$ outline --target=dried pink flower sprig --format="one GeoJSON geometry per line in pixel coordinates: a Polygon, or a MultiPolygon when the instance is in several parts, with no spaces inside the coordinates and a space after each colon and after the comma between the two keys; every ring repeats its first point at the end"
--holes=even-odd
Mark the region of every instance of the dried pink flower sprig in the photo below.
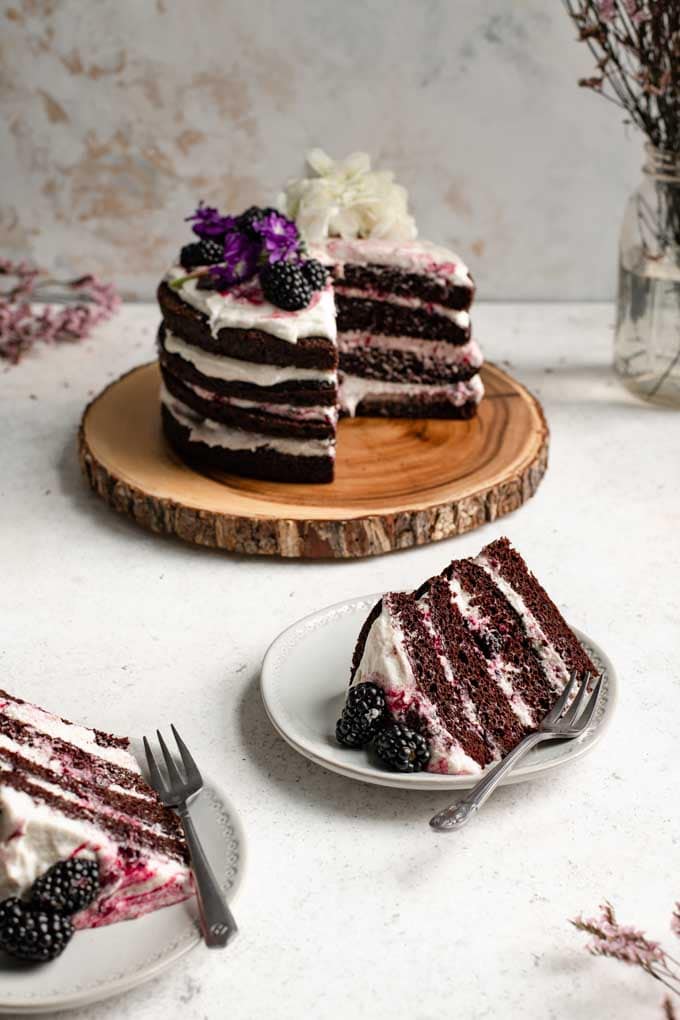
{"type": "Polygon", "coordinates": [[[15,365],[37,343],[75,342],[87,338],[95,327],[112,316],[120,304],[120,298],[112,284],[105,284],[91,274],[69,281],[54,280],[37,267],[25,262],[14,263],[7,259],[0,259],[0,276],[14,281],[8,290],[0,293],[0,357],[15,365]],[[30,302],[63,300],[78,296],[77,302],[59,305],[45,304],[36,309],[30,302]]]}
{"type": "Polygon", "coordinates": [[[680,2],[667,0],[562,0],[577,28],[579,39],[587,44],[595,60],[594,74],[579,81],[580,85],[593,89],[625,110],[631,122],[640,128],[657,148],[673,153],[680,152],[680,2]]]}
{"type": "MultiPolygon", "coordinates": [[[[591,938],[586,948],[591,954],[619,960],[630,965],[638,966],[651,976],[662,983],[674,994],[680,996],[680,962],[676,960],[657,942],[648,938],[642,930],[620,924],[610,903],[605,900],[600,906],[599,917],[587,919],[580,916],[570,921],[576,928],[589,934],[591,938]]],[[[671,922],[671,930],[680,938],[680,903],[676,903],[671,922]]],[[[663,1004],[666,1017],[672,1019],[674,1015],[671,1000],[667,998],[663,1004]]]]}

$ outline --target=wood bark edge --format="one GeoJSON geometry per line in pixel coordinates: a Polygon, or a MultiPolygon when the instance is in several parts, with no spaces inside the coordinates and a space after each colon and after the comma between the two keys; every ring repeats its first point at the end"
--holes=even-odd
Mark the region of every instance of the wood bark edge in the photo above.
{"type": "Polygon", "coordinates": [[[173,536],[190,543],[240,554],[279,556],[284,558],[337,559],[362,558],[435,542],[464,533],[516,510],[534,495],[545,473],[548,461],[549,433],[539,402],[532,398],[540,419],[537,447],[531,459],[516,472],[493,486],[420,510],[376,514],[342,520],[306,520],[246,517],[198,509],[147,493],[115,476],[93,456],[85,435],[86,408],[79,430],[78,450],[81,467],[90,487],[114,510],[131,518],[143,527],[157,534],[173,536]]]}

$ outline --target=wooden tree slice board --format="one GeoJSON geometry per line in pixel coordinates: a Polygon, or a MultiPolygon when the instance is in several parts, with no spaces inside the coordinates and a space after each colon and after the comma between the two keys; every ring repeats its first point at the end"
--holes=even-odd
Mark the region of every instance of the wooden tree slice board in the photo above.
{"type": "Polygon", "coordinates": [[[79,434],[80,461],[90,485],[113,509],[128,515],[149,530],[232,552],[306,558],[342,558],[363,557],[440,540],[472,529],[516,509],[535,493],[547,466],[548,430],[539,402],[511,376],[489,363],[482,372],[487,394],[476,418],[467,421],[360,418],[340,421],[335,482],[325,485],[298,485],[254,480],[228,475],[204,475],[186,465],[167,445],[160,429],[158,365],[154,363],[138,367],[109,386],[85,410],[79,434]]]}

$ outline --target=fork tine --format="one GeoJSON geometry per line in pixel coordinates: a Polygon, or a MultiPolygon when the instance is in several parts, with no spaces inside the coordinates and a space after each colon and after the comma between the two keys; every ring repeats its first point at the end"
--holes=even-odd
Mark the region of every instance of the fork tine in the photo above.
{"type": "Polygon", "coordinates": [[[189,750],[172,723],[171,728],[184,765],[189,783],[202,783],[202,778],[199,770],[189,750]]]}
{"type": "Polygon", "coordinates": [[[159,794],[165,790],[165,784],[162,776],[155,759],[147,738],[143,736],[143,743],[152,786],[159,794]]]}
{"type": "Polygon", "coordinates": [[[582,676],[582,682],[578,693],[570,707],[561,718],[560,722],[567,725],[575,725],[581,712],[588,690],[588,685],[591,674],[585,673],[582,676]]]}
{"type": "Polygon", "coordinates": [[[562,711],[570,696],[579,677],[578,672],[571,675],[569,680],[558,700],[550,711],[545,717],[544,722],[549,723],[556,721],[562,711]]]}
{"type": "Polygon", "coordinates": [[[157,730],[157,736],[165,762],[168,774],[170,785],[178,786],[183,784],[183,780],[161,733],[157,730]]]}
{"type": "Polygon", "coordinates": [[[583,732],[587,729],[598,702],[603,679],[601,675],[582,714],[575,724],[575,727],[579,733],[583,732]]]}

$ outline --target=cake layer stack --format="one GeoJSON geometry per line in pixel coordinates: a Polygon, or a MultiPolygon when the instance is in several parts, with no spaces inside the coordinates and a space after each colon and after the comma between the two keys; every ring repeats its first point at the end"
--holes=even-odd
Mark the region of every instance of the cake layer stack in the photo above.
{"type": "Polygon", "coordinates": [[[306,308],[289,312],[266,301],[258,277],[221,291],[200,278],[186,278],[186,269],[173,266],[157,292],[163,320],[158,338],[163,387],[161,396],[164,431],[176,450],[191,461],[226,472],[292,482],[327,482],[333,478],[338,391],[335,310],[331,284],[315,292],[306,308]],[[172,283],[185,280],[174,289],[172,283]]]}
{"type": "Polygon", "coordinates": [[[0,898],[23,895],[52,865],[76,855],[95,857],[99,864],[100,888],[96,900],[73,918],[76,928],[95,927],[136,917],[192,896],[193,884],[188,862],[188,853],[177,815],[163,805],[142,776],[126,739],[77,725],[2,691],[0,695],[0,898]]]}
{"type": "Polygon", "coordinates": [[[483,359],[479,346],[472,337],[469,309],[474,295],[474,284],[464,263],[453,252],[426,241],[389,241],[374,238],[346,240],[330,237],[324,247],[325,260],[333,274],[336,303],[342,411],[351,415],[438,418],[469,418],[474,414],[484,392],[479,372],[483,359]]]}
{"type": "Polygon", "coordinates": [[[430,748],[429,772],[474,774],[512,749],[524,735],[534,730],[556,701],[572,673],[595,675],[595,666],[558,609],[507,539],[502,538],[486,546],[476,558],[456,560],[413,592],[388,592],[373,608],[358,637],[352,664],[351,684],[374,683],[383,689],[388,713],[396,723],[402,724],[424,736],[430,748]]]}

